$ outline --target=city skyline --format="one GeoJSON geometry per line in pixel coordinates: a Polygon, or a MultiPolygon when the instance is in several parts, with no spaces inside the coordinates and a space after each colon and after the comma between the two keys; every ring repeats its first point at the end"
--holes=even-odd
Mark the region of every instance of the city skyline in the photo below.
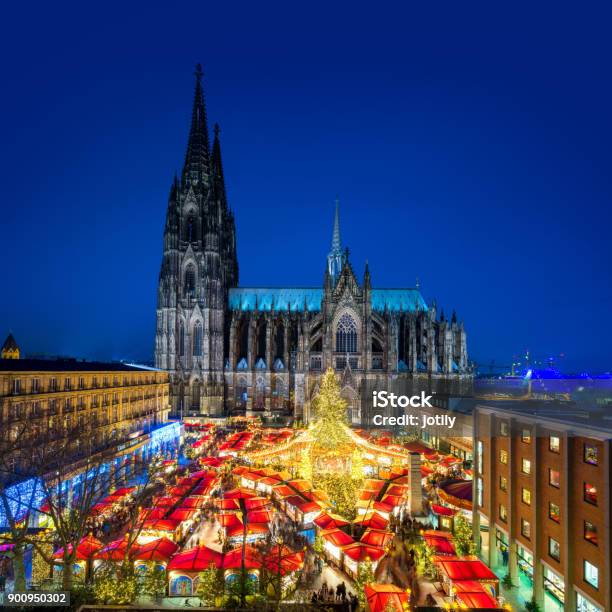
{"type": "MultiPolygon", "coordinates": [[[[387,43],[378,32],[368,57],[344,28],[306,57],[288,31],[276,31],[276,44],[284,43],[285,57],[276,57],[272,41],[252,48],[253,34],[241,25],[232,46],[213,32],[205,42],[194,40],[167,54],[152,53],[153,33],[162,27],[162,15],[154,11],[146,17],[151,30],[137,34],[141,49],[125,56],[131,13],[118,33],[118,48],[95,52],[104,28],[94,29],[91,44],[75,35],[85,52],[74,58],[55,48],[38,60],[36,80],[24,68],[45,43],[44,35],[6,71],[14,96],[3,101],[9,138],[15,143],[9,154],[2,153],[5,279],[11,298],[0,305],[1,335],[11,330],[26,353],[68,354],[83,358],[152,360],[156,290],[162,247],[160,238],[173,168],[180,169],[187,137],[194,62],[204,63],[209,123],[220,122],[228,198],[236,217],[241,285],[321,286],[331,234],[335,196],[339,196],[344,244],[349,246],[356,275],[361,279],[367,258],[375,286],[414,286],[418,276],[424,297],[466,322],[470,357],[479,363],[508,363],[526,347],[537,354],[564,354],[567,370],[609,371],[612,333],[604,323],[612,297],[606,274],[610,251],[604,231],[610,220],[610,186],[603,169],[609,166],[609,89],[591,77],[604,64],[600,40],[581,31],[573,63],[560,64],[571,54],[567,47],[552,66],[550,60],[562,43],[555,28],[546,34],[549,50],[544,51],[530,26],[511,22],[495,31],[500,40],[472,25],[476,43],[453,53],[457,39],[449,20],[441,22],[434,51],[417,32],[410,41],[393,28],[387,43]],[[507,53],[513,27],[520,27],[526,45],[507,53]],[[475,54],[479,43],[490,45],[488,58],[475,54]],[[536,81],[545,64],[550,67],[541,83],[536,81]],[[32,113],[42,99],[45,113],[32,113]]],[[[329,35],[342,15],[334,13],[322,30],[329,35]]],[[[357,14],[350,20],[356,32],[366,26],[357,14]]],[[[571,16],[559,13],[559,29],[571,16]]]]}

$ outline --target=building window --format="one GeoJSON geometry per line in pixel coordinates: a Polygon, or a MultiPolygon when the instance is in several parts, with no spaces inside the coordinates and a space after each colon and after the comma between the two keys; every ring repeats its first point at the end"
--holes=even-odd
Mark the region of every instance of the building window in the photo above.
{"type": "Polygon", "coordinates": [[[592,602],[579,593],[577,593],[576,600],[576,612],[604,612],[603,608],[601,608],[592,603],[592,602]]]}
{"type": "Polygon", "coordinates": [[[531,430],[526,428],[522,429],[521,437],[521,441],[524,443],[531,443],[531,430]]]}
{"type": "Polygon", "coordinates": [[[584,462],[591,465],[598,465],[598,449],[595,445],[585,444],[584,447],[584,462]]]}
{"type": "Polygon", "coordinates": [[[558,541],[554,539],[549,537],[548,542],[548,552],[550,557],[560,562],[560,545],[558,541]]]}
{"type": "Polygon", "coordinates": [[[593,588],[598,589],[598,583],[599,585],[598,576],[598,569],[596,566],[585,560],[584,563],[584,578],[585,582],[593,587],[593,588]]]}
{"type": "Polygon", "coordinates": [[[501,450],[499,454],[499,459],[501,464],[507,465],[508,463],[508,452],[504,450],[501,450]]]}
{"type": "Polygon", "coordinates": [[[483,507],[483,479],[478,477],[477,482],[477,502],[479,507],[483,507]]]}
{"type": "Polygon", "coordinates": [[[583,487],[584,495],[584,501],[590,504],[597,506],[598,502],[597,495],[597,489],[592,485],[588,483],[584,483],[583,487]]]}
{"type": "Polygon", "coordinates": [[[521,535],[527,539],[530,539],[531,533],[531,529],[530,522],[525,519],[521,519],[521,535]]]}
{"type": "Polygon", "coordinates": [[[552,502],[549,502],[549,511],[548,515],[550,519],[557,523],[560,523],[560,509],[558,505],[552,502]]]}
{"type": "Polygon", "coordinates": [[[31,389],[32,393],[38,393],[39,391],[39,385],[40,381],[38,378],[34,378],[31,382],[31,389]]]}
{"type": "Polygon", "coordinates": [[[527,459],[523,458],[522,461],[522,473],[526,474],[530,474],[531,472],[531,461],[527,459]]]}
{"type": "Polygon", "coordinates": [[[531,505],[531,494],[529,489],[523,488],[522,489],[521,496],[523,503],[528,504],[526,505],[531,505]]]}
{"type": "Polygon", "coordinates": [[[195,297],[195,283],[196,285],[195,268],[191,265],[189,265],[186,270],[185,274],[184,285],[184,293],[186,297],[195,297]]]}
{"type": "Polygon", "coordinates": [[[193,351],[193,356],[202,356],[202,327],[201,322],[197,321],[194,328],[193,351]]]}
{"type": "Polygon", "coordinates": [[[584,539],[593,544],[597,546],[598,545],[597,532],[597,527],[589,521],[584,521],[584,539]]]}
{"type": "Polygon", "coordinates": [[[21,380],[17,379],[16,378],[13,382],[13,393],[18,394],[21,392],[21,380]]]}
{"type": "Polygon", "coordinates": [[[559,471],[551,469],[549,469],[549,482],[550,486],[557,488],[561,487],[560,486],[560,475],[559,471]]]}
{"type": "Polygon", "coordinates": [[[507,521],[507,510],[505,506],[506,505],[500,504],[499,509],[499,514],[500,520],[502,520],[505,524],[507,521]]]}
{"type": "Polygon", "coordinates": [[[480,439],[477,442],[477,461],[478,473],[482,474],[483,472],[483,443],[480,439]]]}
{"type": "Polygon", "coordinates": [[[69,378],[65,378],[64,386],[64,390],[70,390],[71,388],[71,379],[69,378]]]}
{"type": "Polygon", "coordinates": [[[500,423],[500,435],[506,437],[504,436],[508,436],[509,428],[508,423],[504,421],[503,421],[501,422],[500,423]]]}
{"type": "Polygon", "coordinates": [[[499,487],[500,485],[500,490],[505,491],[507,491],[508,481],[507,483],[507,478],[504,476],[500,476],[499,487]]]}
{"type": "Polygon", "coordinates": [[[347,314],[345,314],[339,319],[336,330],[336,352],[343,353],[357,353],[357,327],[352,317],[347,314]]]}
{"type": "Polygon", "coordinates": [[[550,436],[549,441],[549,450],[554,453],[560,453],[560,438],[557,436],[550,436]]]}

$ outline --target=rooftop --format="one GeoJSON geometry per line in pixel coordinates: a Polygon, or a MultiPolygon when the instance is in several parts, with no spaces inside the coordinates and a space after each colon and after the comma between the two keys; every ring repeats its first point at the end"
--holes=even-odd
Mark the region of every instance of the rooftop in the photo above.
{"type": "MultiPolygon", "coordinates": [[[[260,288],[243,287],[229,289],[229,308],[233,310],[251,311],[256,307],[262,311],[268,311],[274,309],[279,311],[288,310],[307,310],[313,312],[320,311],[324,292],[322,288],[292,288],[270,287],[260,288]]],[[[427,311],[427,306],[419,290],[412,288],[383,288],[385,289],[371,289],[371,299],[372,309],[376,311],[382,311],[386,308],[391,311],[403,311],[407,312],[416,310],[427,311]]]]}
{"type": "Polygon", "coordinates": [[[66,358],[68,359],[12,359],[8,360],[0,359],[0,372],[4,371],[13,372],[56,372],[73,371],[77,372],[81,371],[94,372],[133,372],[146,370],[153,371],[160,371],[147,367],[117,362],[107,362],[85,361],[66,358]]]}
{"type": "Polygon", "coordinates": [[[478,397],[474,398],[449,398],[447,406],[448,410],[462,414],[471,414],[477,407],[492,410],[498,413],[509,413],[507,416],[526,417],[545,426],[556,424],[562,428],[571,430],[575,428],[594,430],[593,435],[597,434],[601,437],[608,438],[612,437],[612,403],[601,403],[589,401],[573,401],[538,399],[527,398],[523,399],[509,399],[478,397]]]}

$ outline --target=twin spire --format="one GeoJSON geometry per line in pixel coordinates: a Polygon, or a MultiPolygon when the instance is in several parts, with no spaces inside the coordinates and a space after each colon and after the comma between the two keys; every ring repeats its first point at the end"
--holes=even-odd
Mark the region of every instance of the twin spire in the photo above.
{"type": "MultiPolygon", "coordinates": [[[[209,174],[210,166],[210,146],[205,101],[202,84],[203,71],[201,64],[197,64],[194,74],[196,79],[191,123],[183,173],[183,182],[199,183],[209,174]]],[[[218,135],[218,129],[214,134],[218,135]]]]}
{"type": "Polygon", "coordinates": [[[334,227],[333,231],[331,249],[327,257],[327,270],[334,285],[342,270],[343,258],[340,235],[339,212],[339,199],[336,197],[336,203],[334,223],[334,227]]]}

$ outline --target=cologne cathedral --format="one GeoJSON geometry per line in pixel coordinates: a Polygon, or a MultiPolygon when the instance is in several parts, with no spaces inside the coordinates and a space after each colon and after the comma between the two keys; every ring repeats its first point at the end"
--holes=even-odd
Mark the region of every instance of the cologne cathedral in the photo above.
{"type": "Polygon", "coordinates": [[[337,202],[329,253],[321,287],[253,288],[240,287],[235,221],[226,196],[218,125],[210,144],[202,81],[202,70],[198,65],[190,130],[182,176],[175,178],[170,191],[163,240],[163,255],[159,279],[155,352],[155,366],[171,373],[172,410],[176,416],[214,416],[242,414],[280,415],[308,423],[311,415],[311,399],[316,395],[322,374],[331,367],[338,375],[348,407],[348,417],[352,424],[367,424],[371,389],[404,390],[431,389],[457,393],[465,381],[470,379],[464,326],[454,315],[448,320],[425,301],[417,288],[374,288],[367,263],[359,279],[351,265],[348,249],[342,250],[337,202]]]}

